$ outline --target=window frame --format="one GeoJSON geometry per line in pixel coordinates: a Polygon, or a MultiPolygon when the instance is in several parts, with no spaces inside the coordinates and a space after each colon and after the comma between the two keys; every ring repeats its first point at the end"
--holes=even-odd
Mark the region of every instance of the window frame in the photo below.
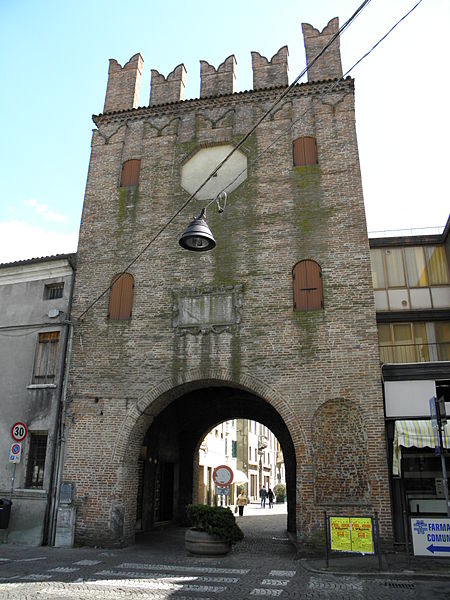
{"type": "Polygon", "coordinates": [[[38,333],[38,337],[35,350],[35,356],[33,365],[32,384],[55,384],[58,365],[58,350],[60,339],[60,330],[42,332],[38,333]],[[42,367],[45,362],[45,368],[42,367]],[[46,372],[41,374],[42,370],[46,372]],[[50,345],[54,344],[54,348],[50,345]]]}
{"type": "Polygon", "coordinates": [[[134,276],[130,273],[127,272],[114,275],[111,282],[107,318],[111,321],[121,321],[131,319],[133,310],[135,281],[134,276]]]}
{"type": "Polygon", "coordinates": [[[64,292],[64,282],[58,282],[54,283],[44,284],[44,300],[54,300],[63,298],[64,292]],[[52,295],[54,291],[62,292],[56,295],[52,295]]]}
{"type": "Polygon", "coordinates": [[[324,308],[323,277],[321,265],[316,261],[312,259],[302,259],[295,264],[292,268],[293,312],[311,312],[325,309],[324,308]],[[299,276],[304,276],[301,272],[301,265],[305,265],[305,279],[306,287],[301,288],[302,282],[299,283],[299,276]],[[313,283],[321,283],[315,287],[307,287],[313,283]],[[308,292],[315,292],[315,294],[308,292]]]}
{"type": "Polygon", "coordinates": [[[306,166],[313,166],[318,164],[318,156],[317,141],[315,136],[300,136],[292,141],[292,155],[293,167],[306,166]]]}
{"type": "Polygon", "coordinates": [[[141,164],[141,159],[128,159],[122,163],[120,178],[120,182],[119,187],[124,188],[136,188],[139,184],[141,164]]]}

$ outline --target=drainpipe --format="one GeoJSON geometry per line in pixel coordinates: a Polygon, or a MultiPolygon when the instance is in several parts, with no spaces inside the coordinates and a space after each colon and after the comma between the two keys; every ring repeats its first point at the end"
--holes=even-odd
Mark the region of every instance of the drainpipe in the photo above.
{"type": "Polygon", "coordinates": [[[54,545],[56,533],[56,518],[59,501],[59,491],[64,461],[63,459],[65,450],[65,424],[67,409],[67,397],[69,378],[69,368],[71,359],[74,329],[71,317],[71,312],[73,295],[75,280],[75,267],[72,265],[73,270],[71,291],[68,306],[68,315],[69,319],[66,322],[67,329],[64,352],[65,357],[62,382],[56,427],[57,439],[52,470],[53,484],[51,490],[51,499],[49,507],[49,523],[47,533],[47,545],[54,545]]]}

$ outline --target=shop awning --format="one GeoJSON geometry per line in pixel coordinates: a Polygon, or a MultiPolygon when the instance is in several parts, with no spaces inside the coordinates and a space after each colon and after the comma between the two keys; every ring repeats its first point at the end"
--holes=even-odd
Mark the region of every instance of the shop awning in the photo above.
{"type": "MultiPolygon", "coordinates": [[[[393,475],[400,475],[401,446],[408,448],[413,447],[422,448],[426,447],[435,448],[435,440],[431,420],[399,420],[395,422],[393,460],[393,475]]],[[[443,444],[445,448],[450,448],[450,424],[447,424],[444,428],[443,444]]]]}

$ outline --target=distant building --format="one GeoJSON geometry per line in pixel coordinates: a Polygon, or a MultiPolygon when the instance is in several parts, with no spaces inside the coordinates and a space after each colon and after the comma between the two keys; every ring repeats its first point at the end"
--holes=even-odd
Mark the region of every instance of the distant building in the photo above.
{"type": "Polygon", "coordinates": [[[13,441],[11,430],[14,423],[21,422],[27,426],[28,434],[22,445],[20,464],[16,464],[12,498],[13,503],[7,538],[9,542],[36,545],[51,542],[56,494],[57,473],[61,466],[59,454],[61,437],[60,424],[65,356],[75,260],[74,253],[0,264],[0,350],[1,384],[0,449],[0,497],[10,499],[14,464],[7,461],[13,441]]]}

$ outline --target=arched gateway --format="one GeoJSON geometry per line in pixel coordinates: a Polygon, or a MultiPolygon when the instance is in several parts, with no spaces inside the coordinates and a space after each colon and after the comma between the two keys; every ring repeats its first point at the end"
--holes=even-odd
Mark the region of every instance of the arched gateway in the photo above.
{"type": "MultiPolygon", "coordinates": [[[[384,419],[375,312],[355,128],[353,80],[343,80],[337,39],[309,72],[309,82],[295,86],[239,149],[238,143],[288,87],[286,46],[271,61],[253,52],[254,90],[233,94],[235,60],[231,56],[217,70],[203,61],[200,99],[181,100],[186,72],[181,64],[166,78],[153,69],[149,107],[137,108],[143,60],[138,53],[123,67],[111,59],[104,112],[96,117],[80,234],[72,313],[75,321],[66,418],[64,481],[73,483],[77,542],[100,544],[128,543],[134,538],[138,461],[143,445],[154,461],[170,455],[166,476],[176,518],[181,518],[184,504],[192,498],[194,452],[202,436],[217,422],[240,416],[261,421],[273,431],[281,443],[288,471],[289,529],[295,529],[300,539],[311,539],[322,523],[324,510],[348,516],[379,513],[382,537],[390,538],[390,508],[384,434],[384,419]],[[211,252],[188,252],[177,243],[190,218],[212,200],[207,217],[217,245],[211,252]],[[175,220],[175,216],[199,185],[232,150],[229,161],[175,220]],[[225,189],[229,192],[225,211],[218,212],[213,199],[225,189]],[[297,152],[299,144],[315,152],[297,152]],[[336,79],[330,92],[329,78],[336,79]]],[[[307,55],[315,56],[339,30],[336,18],[321,33],[307,24],[303,28],[307,55]]],[[[151,500],[151,473],[147,498],[151,500]]]]}

